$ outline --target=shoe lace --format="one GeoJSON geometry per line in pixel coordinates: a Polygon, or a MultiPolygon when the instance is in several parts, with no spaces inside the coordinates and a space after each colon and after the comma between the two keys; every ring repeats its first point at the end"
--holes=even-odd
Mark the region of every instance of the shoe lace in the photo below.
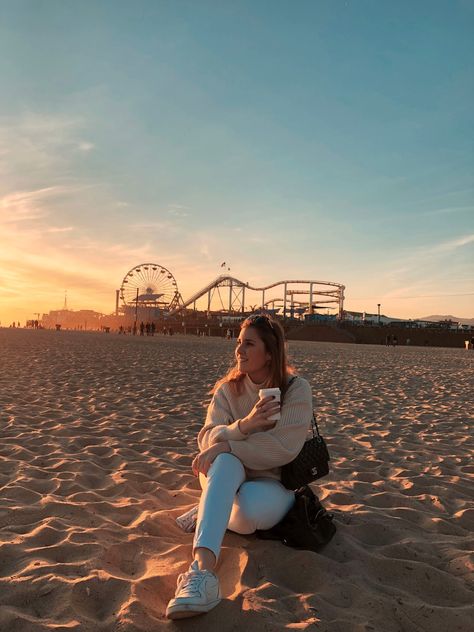
{"type": "Polygon", "coordinates": [[[179,592],[189,594],[198,594],[200,585],[203,579],[205,574],[201,571],[191,571],[185,574],[180,585],[179,592]]]}

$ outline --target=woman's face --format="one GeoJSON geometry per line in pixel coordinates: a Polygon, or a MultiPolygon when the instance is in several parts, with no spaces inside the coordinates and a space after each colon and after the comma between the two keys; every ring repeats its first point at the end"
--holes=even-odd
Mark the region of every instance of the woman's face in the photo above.
{"type": "Polygon", "coordinates": [[[271,356],[266,350],[263,340],[259,336],[257,331],[254,327],[250,326],[241,330],[237,343],[235,354],[239,371],[248,374],[255,383],[260,383],[264,381],[268,375],[271,356]]]}

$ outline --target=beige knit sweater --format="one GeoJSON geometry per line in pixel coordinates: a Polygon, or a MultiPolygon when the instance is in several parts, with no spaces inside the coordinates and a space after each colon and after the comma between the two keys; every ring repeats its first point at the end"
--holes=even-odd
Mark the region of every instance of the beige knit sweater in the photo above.
{"type": "Polygon", "coordinates": [[[247,435],[240,432],[237,422],[248,415],[259,398],[257,393],[263,385],[254,383],[247,374],[243,381],[243,391],[241,395],[234,394],[227,383],[222,384],[214,395],[208,409],[205,423],[198,435],[198,447],[202,451],[217,442],[228,440],[231,453],[237,456],[243,464],[248,478],[268,477],[280,480],[281,466],[292,461],[301,450],[311,425],[312,413],[312,396],[310,384],[303,377],[297,377],[286,393],[281,411],[281,418],[272,429],[247,435]]]}

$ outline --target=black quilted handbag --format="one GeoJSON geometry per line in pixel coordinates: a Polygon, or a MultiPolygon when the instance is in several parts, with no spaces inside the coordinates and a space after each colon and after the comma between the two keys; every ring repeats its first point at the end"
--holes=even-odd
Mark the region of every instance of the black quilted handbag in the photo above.
{"type": "Polygon", "coordinates": [[[288,489],[295,490],[309,483],[327,475],[329,472],[329,464],[330,456],[324,438],[320,435],[316,420],[313,411],[312,428],[313,436],[305,442],[300,452],[294,460],[282,467],[281,474],[281,483],[288,489]]]}

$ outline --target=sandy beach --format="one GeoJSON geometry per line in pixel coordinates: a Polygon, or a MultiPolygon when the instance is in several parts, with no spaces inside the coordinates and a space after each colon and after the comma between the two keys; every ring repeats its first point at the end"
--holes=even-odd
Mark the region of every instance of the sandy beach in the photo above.
{"type": "Polygon", "coordinates": [[[321,632],[469,632],[474,619],[473,484],[472,390],[474,353],[455,349],[290,342],[290,357],[312,386],[317,417],[333,458],[331,474],[312,486],[329,510],[334,512],[338,531],[332,542],[319,553],[294,550],[283,545],[227,532],[218,569],[224,600],[206,616],[178,622],[165,620],[165,606],[174,593],[177,574],[188,568],[193,536],[182,531],[174,520],[198,501],[201,488],[190,467],[196,449],[195,437],[203,423],[211,386],[230,364],[235,343],[223,339],[174,336],[135,337],[110,334],[0,329],[0,632],[118,632],[174,630],[317,630],[321,632]]]}

